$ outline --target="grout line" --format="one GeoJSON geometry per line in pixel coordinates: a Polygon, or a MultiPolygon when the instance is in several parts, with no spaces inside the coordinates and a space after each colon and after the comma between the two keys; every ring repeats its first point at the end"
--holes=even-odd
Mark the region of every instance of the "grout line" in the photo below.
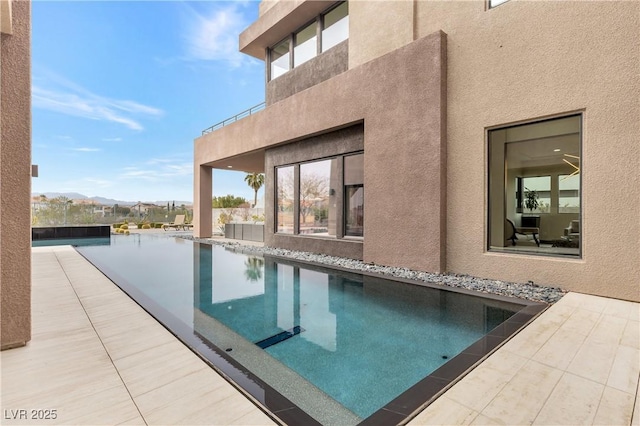
{"type": "Polygon", "coordinates": [[[104,349],[114,369],[118,375],[131,400],[143,421],[145,425],[149,425],[137,404],[134,398],[131,394],[125,382],[105,345],[95,327],[78,294],[59,257],[58,258],[58,253],[54,250],[54,255],[67,279],[90,324],[104,349]]]}

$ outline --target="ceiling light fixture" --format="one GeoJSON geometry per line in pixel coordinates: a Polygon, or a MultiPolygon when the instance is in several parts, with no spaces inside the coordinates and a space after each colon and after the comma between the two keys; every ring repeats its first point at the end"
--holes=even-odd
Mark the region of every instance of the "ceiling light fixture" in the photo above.
{"type": "MultiPolygon", "coordinates": [[[[574,164],[565,158],[563,158],[563,161],[569,165],[574,168],[574,170],[570,175],[566,176],[561,180],[563,180],[567,179],[580,173],[580,168],[579,166],[574,164]]],[[[575,159],[579,162],[580,161],[580,157],[573,155],[567,154],[563,154],[564,156],[569,157],[575,159]]]]}

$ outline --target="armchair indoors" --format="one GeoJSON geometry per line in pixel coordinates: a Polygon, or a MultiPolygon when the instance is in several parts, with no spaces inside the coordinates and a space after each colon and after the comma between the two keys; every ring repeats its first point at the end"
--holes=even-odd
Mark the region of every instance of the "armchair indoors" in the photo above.
{"type": "Polygon", "coordinates": [[[540,242],[538,238],[539,232],[539,227],[516,227],[514,223],[509,219],[505,217],[505,235],[507,235],[506,240],[511,242],[514,247],[519,239],[517,235],[523,235],[526,239],[528,235],[532,235],[533,239],[538,247],[540,246],[540,242]]]}
{"type": "Polygon", "coordinates": [[[580,221],[578,220],[572,220],[567,228],[564,229],[564,238],[570,241],[573,240],[579,240],[580,236],[580,221]]]}

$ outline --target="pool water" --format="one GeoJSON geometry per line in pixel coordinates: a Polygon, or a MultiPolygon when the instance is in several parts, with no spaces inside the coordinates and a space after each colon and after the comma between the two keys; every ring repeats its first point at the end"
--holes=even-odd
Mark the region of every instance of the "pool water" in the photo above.
{"type": "Polygon", "coordinates": [[[110,237],[102,237],[90,238],[86,237],[84,238],[60,238],[50,239],[32,240],[32,247],[56,246],[65,245],[71,245],[76,247],[81,246],[95,246],[110,245],[110,237]]]}
{"type": "Polygon", "coordinates": [[[311,265],[296,263],[285,259],[247,255],[217,246],[212,246],[176,238],[137,235],[135,239],[115,235],[110,246],[80,247],[76,249],[165,324],[179,322],[179,328],[217,348],[288,399],[322,424],[355,424],[370,417],[448,362],[520,310],[522,305],[503,300],[490,299],[311,265]],[[152,312],[157,305],[159,315],[152,312]]]}

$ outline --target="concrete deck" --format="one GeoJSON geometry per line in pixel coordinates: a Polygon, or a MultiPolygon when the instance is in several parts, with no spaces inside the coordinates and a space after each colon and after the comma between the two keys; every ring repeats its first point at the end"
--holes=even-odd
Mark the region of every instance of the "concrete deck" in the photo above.
{"type": "MultiPolygon", "coordinates": [[[[187,348],[70,247],[33,248],[33,337],[28,346],[1,352],[1,424],[177,424],[258,425],[274,424],[273,420],[187,348]],[[33,415],[52,415],[55,409],[55,419],[38,419],[33,415]]],[[[637,395],[640,370],[640,304],[574,293],[570,293],[482,363],[411,421],[411,425],[434,424],[580,424],[640,425],[640,402],[637,395]]]]}

